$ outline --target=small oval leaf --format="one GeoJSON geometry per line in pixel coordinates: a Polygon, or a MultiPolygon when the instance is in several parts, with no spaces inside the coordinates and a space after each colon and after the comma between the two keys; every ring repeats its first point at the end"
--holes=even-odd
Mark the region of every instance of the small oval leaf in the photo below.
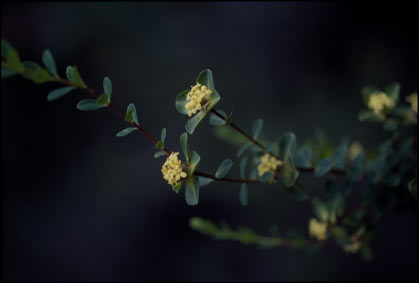
{"type": "Polygon", "coordinates": [[[252,134],[254,139],[257,139],[261,132],[263,127],[263,119],[258,119],[256,120],[255,120],[252,126],[252,134]]]}
{"type": "Polygon", "coordinates": [[[131,128],[127,128],[123,130],[122,130],[115,135],[118,137],[122,137],[127,135],[136,130],[138,129],[134,127],[129,127],[131,128]]]}
{"type": "Polygon", "coordinates": [[[184,90],[177,95],[175,103],[176,108],[180,114],[187,115],[188,113],[188,112],[185,107],[186,103],[187,105],[187,99],[186,101],[187,93],[190,91],[188,90],[184,90]]]}
{"type": "Polygon", "coordinates": [[[161,133],[161,141],[164,143],[166,136],[166,128],[162,128],[161,133]]]}
{"type": "Polygon", "coordinates": [[[55,61],[51,52],[47,49],[45,50],[44,51],[42,57],[43,62],[48,71],[55,77],[59,78],[59,77],[56,66],[55,61]]]}
{"type": "Polygon", "coordinates": [[[112,95],[112,84],[111,80],[107,77],[105,77],[103,81],[103,83],[104,93],[108,95],[110,99],[112,95]]]}
{"type": "Polygon", "coordinates": [[[230,159],[226,159],[220,164],[215,174],[215,177],[219,179],[224,177],[229,171],[231,168],[233,164],[233,161],[230,159]]]}
{"type": "Polygon", "coordinates": [[[237,152],[237,157],[240,157],[249,147],[250,146],[252,145],[252,142],[249,142],[239,148],[237,152]]]}
{"type": "Polygon", "coordinates": [[[186,132],[182,134],[181,133],[180,140],[180,144],[187,163],[189,163],[189,162],[191,158],[191,154],[189,149],[188,140],[188,136],[186,132]]]}
{"type": "Polygon", "coordinates": [[[207,185],[213,182],[215,180],[213,179],[199,176],[198,179],[199,179],[200,187],[206,186],[207,185]]]}
{"type": "Polygon", "coordinates": [[[320,160],[315,169],[314,174],[316,177],[320,177],[326,174],[331,168],[331,163],[329,158],[324,158],[320,160]]]}
{"type": "Polygon", "coordinates": [[[69,86],[71,87],[65,87],[56,89],[50,92],[47,96],[47,100],[49,101],[53,101],[62,97],[68,93],[75,88],[73,87],[69,86]]]}
{"type": "Polygon", "coordinates": [[[125,117],[125,121],[129,122],[130,123],[134,122],[139,125],[138,118],[135,106],[133,103],[130,103],[127,109],[125,117]]]}
{"type": "Polygon", "coordinates": [[[199,200],[199,185],[200,187],[199,181],[197,177],[193,175],[191,175],[186,179],[185,198],[186,201],[188,205],[197,205],[199,200]]]}
{"type": "Polygon", "coordinates": [[[77,108],[80,110],[85,111],[96,110],[105,106],[97,104],[95,99],[86,99],[81,101],[77,104],[77,108]]]}
{"type": "Polygon", "coordinates": [[[162,151],[158,151],[160,152],[156,152],[154,155],[154,158],[159,158],[161,156],[166,155],[166,152],[162,151]]]}
{"type": "Polygon", "coordinates": [[[196,80],[196,82],[198,82],[206,86],[210,89],[215,89],[212,72],[210,69],[206,69],[202,71],[201,71],[198,76],[196,80]]]}

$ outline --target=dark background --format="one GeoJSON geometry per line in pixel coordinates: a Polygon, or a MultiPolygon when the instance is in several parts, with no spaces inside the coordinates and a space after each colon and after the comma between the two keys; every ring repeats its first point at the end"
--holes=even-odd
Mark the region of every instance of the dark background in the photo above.
{"type": "MultiPolygon", "coordinates": [[[[224,219],[233,227],[246,225],[267,236],[271,224],[278,224],[281,234],[293,228],[307,236],[307,222],[312,213],[310,204],[293,201],[280,186],[250,186],[248,207],[241,207],[238,200],[239,184],[215,183],[201,189],[199,206],[186,206],[183,193],[175,194],[162,178],[160,170],[163,159],[153,159],[154,146],[137,132],[121,139],[114,135],[127,124],[106,109],[90,112],[79,112],[75,106],[86,94],[75,92],[56,102],[47,103],[46,94],[56,86],[48,84],[38,86],[19,76],[2,81],[2,280],[22,280],[274,280],[417,279],[417,217],[414,211],[388,217],[373,244],[374,260],[368,264],[356,255],[347,255],[335,246],[311,255],[286,248],[265,250],[228,241],[216,241],[190,229],[187,221],[194,215],[217,221],[224,219]]],[[[235,107],[235,121],[248,131],[254,119],[262,117],[265,122],[263,138],[275,139],[284,131],[295,131],[299,144],[313,136],[315,128],[321,127],[336,144],[344,136],[361,141],[366,148],[374,148],[386,135],[377,125],[357,122],[357,112],[362,106],[360,88],[369,82],[383,87],[393,80],[401,83],[401,99],[417,89],[417,10],[410,6],[398,4],[341,4],[330,2],[120,3],[54,3],[2,3],[2,36],[18,49],[23,60],[41,61],[42,50],[49,48],[55,56],[59,73],[64,76],[66,65],[77,65],[86,83],[100,92],[104,75],[113,81],[113,103],[124,110],[131,101],[136,105],[141,124],[157,138],[162,127],[167,127],[167,146],[180,151],[178,137],[184,130],[185,116],[178,114],[174,106],[175,95],[192,84],[201,69],[212,68],[216,87],[223,98],[217,106],[227,110],[235,107]]],[[[190,139],[190,146],[201,155],[200,170],[213,172],[224,158],[235,158],[236,148],[214,136],[212,127],[205,120],[190,139]]],[[[301,177],[303,183],[312,194],[320,193],[322,181],[309,175],[301,177]]],[[[230,174],[238,175],[237,165],[230,174]]]]}

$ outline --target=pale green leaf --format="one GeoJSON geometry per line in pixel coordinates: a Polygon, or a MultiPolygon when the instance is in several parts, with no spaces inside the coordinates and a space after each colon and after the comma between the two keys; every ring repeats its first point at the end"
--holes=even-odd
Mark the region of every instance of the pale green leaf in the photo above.
{"type": "Polygon", "coordinates": [[[229,171],[231,168],[233,164],[233,161],[230,159],[226,159],[220,164],[215,174],[215,177],[219,179],[224,177],[229,171]]]}

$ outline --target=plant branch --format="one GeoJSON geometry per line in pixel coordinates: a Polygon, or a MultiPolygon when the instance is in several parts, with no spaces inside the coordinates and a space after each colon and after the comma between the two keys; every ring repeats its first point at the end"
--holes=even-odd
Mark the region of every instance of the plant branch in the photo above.
{"type": "MultiPolygon", "coordinates": [[[[229,125],[245,137],[250,141],[261,149],[265,152],[266,152],[266,147],[259,142],[254,139],[240,128],[236,125],[231,122],[227,125],[229,125]]],[[[296,168],[299,172],[306,173],[313,173],[315,169],[310,167],[296,167],[296,168]]],[[[328,173],[336,174],[340,174],[342,175],[346,174],[346,171],[337,169],[331,169],[328,173]]],[[[210,112],[217,116],[225,121],[226,121],[226,117],[225,117],[214,109],[211,109],[210,112]]],[[[272,153],[269,153],[274,156],[278,159],[280,159],[280,158],[272,153]]]]}

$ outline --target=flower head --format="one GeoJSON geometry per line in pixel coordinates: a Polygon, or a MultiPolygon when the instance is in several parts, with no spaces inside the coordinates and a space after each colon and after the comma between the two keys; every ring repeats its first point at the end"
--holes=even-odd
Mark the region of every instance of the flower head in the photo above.
{"type": "Polygon", "coordinates": [[[410,103],[411,104],[411,108],[414,113],[417,114],[418,114],[418,97],[417,93],[412,93],[412,94],[406,97],[406,101],[410,103]]]}
{"type": "MultiPolygon", "coordinates": [[[[260,160],[262,162],[257,166],[258,174],[261,178],[266,172],[271,172],[273,176],[277,170],[277,167],[282,165],[283,163],[282,161],[277,159],[273,156],[272,156],[268,153],[267,153],[262,156],[260,160]]],[[[274,180],[274,178],[272,178],[270,181],[271,184],[274,180]]]]}
{"type": "Polygon", "coordinates": [[[368,107],[373,110],[373,112],[377,115],[382,116],[383,111],[386,109],[390,109],[394,107],[395,105],[394,101],[385,93],[383,92],[374,92],[370,97],[368,103],[368,107]]]}
{"type": "Polygon", "coordinates": [[[173,186],[178,184],[181,178],[185,178],[187,175],[182,169],[182,164],[180,160],[178,158],[179,152],[174,153],[173,151],[168,157],[162,167],[161,171],[163,175],[163,178],[168,181],[169,184],[173,186]]]}
{"type": "Polygon", "coordinates": [[[327,238],[327,233],[326,235],[327,229],[327,222],[322,222],[318,221],[314,218],[311,218],[309,224],[309,231],[310,237],[314,237],[318,239],[319,241],[324,240],[327,238]]]}
{"type": "Polygon", "coordinates": [[[205,102],[209,100],[211,93],[212,95],[212,90],[208,89],[205,85],[201,85],[200,83],[195,84],[197,85],[191,86],[191,89],[187,94],[186,100],[188,101],[185,106],[185,108],[188,112],[189,117],[196,113],[197,111],[202,109],[204,106],[205,102]]]}

